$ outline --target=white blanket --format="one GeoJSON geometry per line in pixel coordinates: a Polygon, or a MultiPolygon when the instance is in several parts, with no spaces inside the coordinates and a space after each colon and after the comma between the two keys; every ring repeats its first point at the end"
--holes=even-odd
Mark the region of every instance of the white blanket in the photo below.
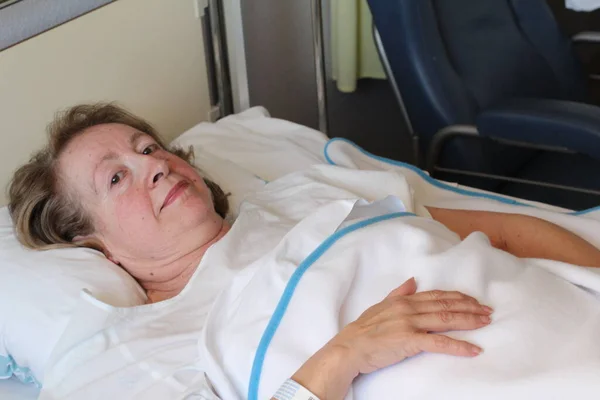
{"type": "Polygon", "coordinates": [[[163,303],[131,309],[113,309],[88,297],[54,355],[41,398],[116,398],[173,399],[194,395],[207,399],[205,373],[221,399],[265,399],[310,356],[342,328],[408,278],[415,276],[420,290],[440,289],[464,291],[496,309],[492,325],[473,332],[451,332],[452,336],[468,340],[486,349],[483,355],[474,359],[425,354],[357,380],[347,399],[424,398],[561,398],[595,395],[600,389],[600,306],[600,275],[595,270],[542,260],[521,260],[491,247],[485,235],[475,233],[461,243],[457,236],[426,216],[422,205],[518,212],[539,216],[569,228],[599,246],[597,212],[575,215],[532,207],[486,195],[477,196],[429,179],[412,169],[370,158],[344,141],[331,141],[325,152],[330,163],[366,169],[362,171],[324,165],[271,182],[262,192],[249,196],[232,230],[206,254],[191,282],[179,296],[163,303]]]}

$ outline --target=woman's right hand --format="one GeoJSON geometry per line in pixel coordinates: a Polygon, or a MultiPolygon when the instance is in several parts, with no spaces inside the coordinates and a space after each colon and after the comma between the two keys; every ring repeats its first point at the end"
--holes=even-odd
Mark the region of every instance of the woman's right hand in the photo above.
{"type": "Polygon", "coordinates": [[[490,315],[494,310],[481,304],[473,298],[459,292],[433,291],[416,293],[416,283],[414,279],[410,279],[398,288],[391,292],[384,300],[368,309],[355,321],[347,326],[299,369],[293,379],[310,390],[322,400],[342,399],[356,376],[381,369],[423,352],[441,353],[450,355],[472,357],[479,355],[483,349],[470,343],[439,334],[441,332],[456,330],[473,330],[486,326],[491,322],[490,315]]]}

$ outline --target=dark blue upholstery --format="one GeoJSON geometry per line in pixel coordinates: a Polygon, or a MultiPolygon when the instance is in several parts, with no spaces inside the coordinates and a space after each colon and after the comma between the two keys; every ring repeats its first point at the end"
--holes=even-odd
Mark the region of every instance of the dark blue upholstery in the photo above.
{"type": "Polygon", "coordinates": [[[567,101],[540,99],[513,99],[507,102],[481,112],[477,117],[476,124],[481,135],[536,144],[567,148],[600,160],[600,111],[598,107],[586,104],[567,101]]]}
{"type": "MultiPolygon", "coordinates": [[[[516,141],[519,137],[518,123],[509,123],[507,113],[501,123],[514,130],[507,133],[493,127],[493,122],[502,119],[498,108],[496,114],[486,113],[514,98],[537,98],[568,102],[562,105],[554,104],[555,109],[586,100],[586,79],[572,49],[570,40],[562,35],[545,0],[368,0],[392,72],[400,90],[413,126],[420,138],[421,152],[425,156],[434,135],[444,127],[457,124],[480,125],[483,135],[512,136],[516,141]]],[[[539,156],[539,152],[471,139],[455,138],[445,147],[439,162],[441,166],[516,177],[539,156]]],[[[540,115],[538,128],[530,124],[525,134],[530,141],[544,144],[544,133],[552,123],[550,119],[543,120],[540,115]]],[[[459,182],[499,191],[506,185],[495,181],[475,181],[465,178],[459,182]]],[[[557,121],[558,125],[552,129],[556,133],[566,125],[557,121]]],[[[583,149],[589,137],[577,139],[583,149]]],[[[570,134],[561,133],[563,139],[570,134]]]]}
{"type": "Polygon", "coordinates": [[[571,39],[563,35],[558,28],[551,10],[544,1],[534,0],[512,0],[513,9],[518,19],[520,29],[522,30],[531,44],[546,61],[556,77],[560,86],[560,99],[576,101],[585,101],[587,97],[586,80],[578,60],[573,54],[571,39]]]}

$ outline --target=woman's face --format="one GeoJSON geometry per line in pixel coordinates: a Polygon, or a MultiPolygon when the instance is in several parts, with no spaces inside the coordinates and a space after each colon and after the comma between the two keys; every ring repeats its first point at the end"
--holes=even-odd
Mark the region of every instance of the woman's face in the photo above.
{"type": "Polygon", "coordinates": [[[95,230],[92,238],[101,242],[109,258],[122,265],[137,278],[147,278],[144,271],[151,271],[150,267],[167,264],[176,260],[215,237],[222,227],[222,219],[214,210],[211,193],[196,169],[185,161],[163,149],[148,135],[128,126],[119,124],[105,124],[92,127],[71,141],[59,158],[59,174],[64,188],[92,218],[95,230]]]}

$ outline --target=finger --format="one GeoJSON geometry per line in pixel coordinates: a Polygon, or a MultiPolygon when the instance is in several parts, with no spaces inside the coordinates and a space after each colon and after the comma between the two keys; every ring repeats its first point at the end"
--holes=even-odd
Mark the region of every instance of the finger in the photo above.
{"type": "Polygon", "coordinates": [[[414,301],[427,301],[445,299],[468,299],[477,302],[476,299],[463,293],[456,291],[451,291],[433,290],[431,291],[426,291],[414,294],[415,295],[410,296],[409,300],[414,301]]]}
{"type": "Polygon", "coordinates": [[[416,344],[421,351],[432,353],[448,354],[449,355],[469,357],[474,357],[480,354],[483,350],[479,347],[468,342],[454,339],[447,336],[435,334],[419,334],[415,336],[416,344]]]}
{"type": "Polygon", "coordinates": [[[408,280],[388,294],[387,298],[399,296],[405,296],[414,295],[416,292],[417,286],[414,277],[408,280]]]}
{"type": "Polygon", "coordinates": [[[442,332],[452,330],[471,330],[480,328],[490,324],[491,322],[489,315],[479,315],[470,313],[466,313],[442,311],[442,312],[412,315],[410,318],[414,328],[429,332],[442,332]]]}
{"type": "Polygon", "coordinates": [[[491,308],[481,304],[471,299],[441,299],[437,300],[412,302],[410,302],[416,314],[444,312],[444,311],[449,312],[469,313],[483,315],[490,315],[493,311],[491,308]]]}

